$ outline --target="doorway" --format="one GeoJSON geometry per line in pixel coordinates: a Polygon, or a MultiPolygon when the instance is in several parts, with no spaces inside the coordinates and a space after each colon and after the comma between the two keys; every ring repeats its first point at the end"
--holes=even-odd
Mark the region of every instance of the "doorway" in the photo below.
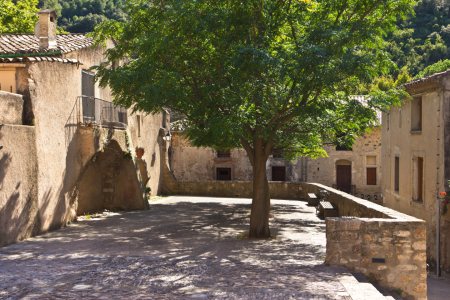
{"type": "Polygon", "coordinates": [[[343,191],[347,193],[351,193],[351,162],[347,161],[341,162],[343,161],[340,161],[336,163],[336,187],[338,190],[343,191]]]}

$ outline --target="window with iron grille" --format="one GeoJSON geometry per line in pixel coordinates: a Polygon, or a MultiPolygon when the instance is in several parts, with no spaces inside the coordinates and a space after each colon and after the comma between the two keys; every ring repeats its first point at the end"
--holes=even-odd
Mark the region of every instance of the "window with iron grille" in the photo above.
{"type": "Polygon", "coordinates": [[[217,153],[217,157],[230,157],[231,153],[230,155],[230,150],[219,150],[217,153]]]}

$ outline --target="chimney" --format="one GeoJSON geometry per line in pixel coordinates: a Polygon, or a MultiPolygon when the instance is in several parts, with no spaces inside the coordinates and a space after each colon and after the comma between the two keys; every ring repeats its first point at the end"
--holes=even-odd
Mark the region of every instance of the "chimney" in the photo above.
{"type": "Polygon", "coordinates": [[[38,36],[39,38],[39,51],[43,51],[47,49],[57,49],[56,30],[56,23],[57,15],[55,10],[51,9],[43,9],[38,12],[39,16],[38,36]]]}

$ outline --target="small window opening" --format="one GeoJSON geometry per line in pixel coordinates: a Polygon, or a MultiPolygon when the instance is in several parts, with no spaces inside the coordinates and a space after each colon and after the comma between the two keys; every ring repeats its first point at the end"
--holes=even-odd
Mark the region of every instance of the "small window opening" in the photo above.
{"type": "Polygon", "coordinates": [[[286,181],[286,167],[272,167],[272,181],[286,181]]]}
{"type": "Polygon", "coordinates": [[[52,17],[50,17],[50,22],[54,22],[54,18],[52,17]]]}
{"type": "Polygon", "coordinates": [[[395,192],[399,193],[399,157],[395,157],[395,168],[394,173],[395,171],[394,178],[394,184],[395,192]]]}
{"type": "Polygon", "coordinates": [[[230,157],[231,155],[230,150],[219,150],[217,153],[217,157],[230,157]]]}
{"type": "Polygon", "coordinates": [[[414,98],[411,102],[411,131],[421,131],[423,126],[422,117],[422,97],[418,97],[420,98],[414,98]]]}
{"type": "Polygon", "coordinates": [[[141,116],[139,115],[137,115],[137,125],[138,137],[142,136],[141,135],[141,125],[140,127],[141,123],[141,116]]]}
{"type": "Polygon", "coordinates": [[[217,175],[216,179],[219,180],[231,181],[231,168],[218,168],[216,169],[217,175]]]}
{"type": "Polygon", "coordinates": [[[414,177],[415,175],[415,199],[418,201],[423,201],[423,157],[417,157],[414,162],[415,166],[414,165],[415,172],[414,177]]]}

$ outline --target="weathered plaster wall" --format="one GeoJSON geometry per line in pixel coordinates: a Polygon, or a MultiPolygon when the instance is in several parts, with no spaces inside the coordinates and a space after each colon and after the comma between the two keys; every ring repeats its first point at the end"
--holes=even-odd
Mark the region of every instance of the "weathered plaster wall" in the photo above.
{"type": "Polygon", "coordinates": [[[382,179],[381,154],[381,127],[374,127],[370,133],[366,133],[363,137],[358,138],[352,148],[352,151],[336,151],[336,147],[328,146],[325,149],[329,157],[320,157],[316,159],[312,159],[308,158],[307,173],[307,177],[304,181],[319,183],[331,187],[335,186],[336,182],[336,163],[340,160],[345,160],[351,162],[352,172],[351,184],[355,186],[355,192],[359,195],[364,194],[367,200],[367,195],[371,195],[371,201],[374,201],[374,195],[377,195],[378,200],[381,200],[381,183],[382,179]],[[377,167],[377,185],[367,185],[367,167],[377,167]],[[367,156],[376,157],[376,165],[368,164],[367,160],[367,156]]]}
{"type": "Polygon", "coordinates": [[[0,146],[4,146],[0,151],[0,247],[22,240],[36,233],[36,229],[39,228],[39,220],[38,216],[40,208],[38,205],[37,184],[38,167],[37,164],[35,134],[35,128],[28,126],[6,125],[0,125],[0,146]]]}
{"type": "MultiPolygon", "coordinates": [[[[295,182],[303,181],[316,182],[332,187],[336,184],[336,162],[340,160],[348,160],[352,166],[352,185],[355,185],[355,190],[359,195],[364,194],[366,200],[368,195],[372,196],[370,200],[373,201],[376,194],[379,202],[381,202],[381,128],[377,127],[357,140],[352,151],[336,151],[334,147],[325,147],[329,156],[312,159],[308,157],[300,157],[291,162],[284,159],[270,156],[266,164],[267,179],[272,180],[272,167],[285,167],[286,173],[286,181],[295,182]],[[377,185],[367,185],[367,167],[377,168],[377,185]],[[370,165],[367,161],[367,156],[376,157],[376,163],[370,165]]],[[[216,151],[210,148],[197,148],[190,145],[189,140],[183,139],[179,132],[174,132],[171,147],[171,167],[175,177],[180,180],[216,180],[216,168],[231,168],[231,180],[246,181],[252,180],[252,167],[244,149],[231,149],[229,158],[219,158],[216,151]]]]}
{"type": "MultiPolygon", "coordinates": [[[[159,132],[162,125],[162,115],[142,116],[140,127],[141,137],[133,136],[137,126],[130,115],[128,131],[130,136],[129,145],[126,145],[125,131],[114,131],[112,137],[108,137],[108,133],[97,132],[91,128],[77,127],[76,118],[70,119],[77,96],[81,96],[81,71],[104,61],[102,48],[93,49],[85,48],[67,54],[67,58],[77,58],[83,65],[77,65],[46,61],[27,63],[27,67],[16,69],[16,83],[17,91],[24,96],[23,111],[24,124],[35,123],[35,136],[34,155],[38,169],[36,179],[37,215],[33,235],[64,226],[67,222],[76,218],[79,196],[84,199],[79,211],[96,209],[100,206],[95,195],[102,195],[103,207],[105,202],[105,190],[91,186],[95,182],[88,179],[98,175],[98,170],[93,170],[89,164],[91,160],[103,147],[105,139],[114,140],[119,143],[123,152],[131,149],[133,160],[127,163],[120,163],[117,172],[120,181],[111,195],[108,207],[119,206],[123,208],[148,208],[148,203],[145,199],[145,188],[142,184],[140,169],[135,157],[133,143],[146,148],[144,159],[148,162],[147,169],[150,176],[147,186],[152,188],[152,195],[156,195],[160,187],[160,154],[163,143],[159,132]],[[130,178],[129,174],[134,174],[132,180],[125,181],[125,178],[130,178]],[[93,202],[84,206],[87,200],[93,202]]],[[[113,99],[109,89],[101,89],[96,85],[95,96],[109,101],[113,99]]],[[[15,186],[20,182],[19,178],[14,178],[6,183],[2,179],[2,184],[15,186]]]]}
{"type": "Polygon", "coordinates": [[[15,94],[2,91],[0,91],[0,124],[22,125],[22,121],[24,105],[24,100],[22,95],[15,94]]]}
{"type": "Polygon", "coordinates": [[[163,114],[158,114],[154,115],[141,112],[137,112],[128,117],[128,126],[132,143],[133,154],[135,151],[135,147],[144,147],[145,151],[142,161],[146,166],[148,178],[150,178],[146,185],[147,187],[151,188],[151,196],[155,196],[161,193],[161,182],[160,178],[161,170],[161,152],[165,146],[165,143],[162,138],[163,137],[160,133],[161,128],[169,128],[168,124],[163,124],[163,114]],[[140,123],[138,127],[138,117],[139,116],[140,123]]]}
{"type": "Polygon", "coordinates": [[[232,180],[237,180],[244,181],[252,179],[252,167],[244,149],[232,149],[230,152],[230,158],[222,157],[217,157],[217,152],[211,148],[198,148],[190,145],[189,141],[181,136],[179,132],[172,132],[171,153],[170,163],[173,171],[176,178],[182,180],[216,180],[216,168],[231,168],[231,176],[232,180]]]}
{"type": "MultiPolygon", "coordinates": [[[[382,164],[383,172],[382,176],[384,200],[385,205],[389,207],[427,221],[427,256],[431,271],[436,270],[436,217],[437,197],[440,191],[445,191],[444,168],[444,158],[443,153],[444,147],[443,114],[443,95],[446,103],[450,103],[450,93],[443,93],[441,84],[445,85],[450,88],[449,84],[445,81],[440,83],[433,81],[417,84],[407,89],[412,97],[422,96],[422,132],[411,132],[411,100],[406,98],[401,107],[391,107],[389,114],[383,113],[382,120],[382,142],[383,146],[382,155],[382,164]],[[423,190],[424,197],[423,201],[416,201],[415,192],[416,183],[415,174],[415,161],[417,157],[423,157],[423,190]],[[395,191],[395,157],[399,157],[399,190],[395,191]]],[[[445,230],[450,219],[441,216],[441,222],[442,244],[441,249],[443,272],[445,276],[450,276],[450,251],[443,251],[447,240],[446,236],[450,232],[445,230]]]]}

